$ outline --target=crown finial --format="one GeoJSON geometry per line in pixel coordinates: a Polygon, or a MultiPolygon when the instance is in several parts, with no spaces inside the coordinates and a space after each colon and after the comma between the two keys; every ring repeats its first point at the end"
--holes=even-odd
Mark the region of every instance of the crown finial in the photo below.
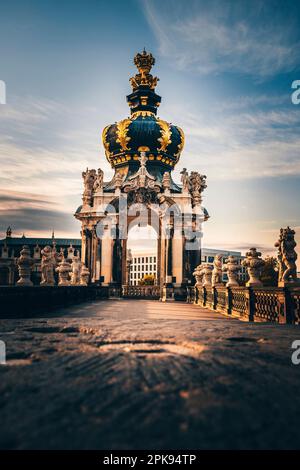
{"type": "Polygon", "coordinates": [[[133,90],[137,89],[141,86],[148,86],[152,90],[154,90],[157,83],[159,79],[157,77],[153,77],[150,73],[152,67],[155,63],[155,59],[151,53],[147,52],[144,48],[142,53],[137,53],[134,58],[134,63],[137,68],[139,73],[134,76],[130,78],[130,80],[133,90]]]}

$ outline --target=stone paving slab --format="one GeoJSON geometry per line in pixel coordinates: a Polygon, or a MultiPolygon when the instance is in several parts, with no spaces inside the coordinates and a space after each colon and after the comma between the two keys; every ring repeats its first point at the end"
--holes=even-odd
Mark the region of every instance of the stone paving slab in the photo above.
{"type": "Polygon", "coordinates": [[[299,448],[300,367],[291,363],[291,342],[300,338],[300,328],[292,325],[254,324],[228,318],[197,306],[180,303],[162,303],[154,301],[114,300],[95,302],[59,311],[51,315],[41,315],[36,319],[1,320],[0,339],[7,343],[7,364],[0,367],[0,412],[1,416],[0,447],[14,449],[147,449],[299,448]]]}

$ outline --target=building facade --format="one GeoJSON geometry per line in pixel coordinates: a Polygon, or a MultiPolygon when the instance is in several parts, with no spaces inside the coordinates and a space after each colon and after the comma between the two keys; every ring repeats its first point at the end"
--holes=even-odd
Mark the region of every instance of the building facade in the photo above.
{"type": "Polygon", "coordinates": [[[132,258],[132,262],[130,267],[130,271],[129,284],[134,286],[138,285],[143,280],[144,276],[151,275],[154,279],[154,284],[157,284],[157,251],[152,249],[143,249],[139,250],[133,249],[131,251],[132,258]]]}
{"type": "MultiPolygon", "coordinates": [[[[225,263],[226,259],[230,256],[234,256],[238,261],[239,266],[240,264],[240,269],[238,273],[238,279],[243,282],[248,279],[247,271],[246,267],[242,266],[242,260],[246,258],[238,251],[231,251],[218,249],[208,248],[202,248],[201,253],[201,262],[204,263],[213,264],[215,259],[216,255],[223,255],[222,262],[225,263]]],[[[227,282],[229,276],[224,272],[222,278],[223,282],[227,282]]]]}
{"type": "Polygon", "coordinates": [[[21,237],[13,237],[11,228],[8,227],[5,238],[0,241],[0,285],[15,285],[19,278],[17,264],[17,260],[24,245],[28,246],[34,262],[32,269],[32,275],[31,277],[34,285],[39,285],[41,280],[41,252],[44,247],[48,246],[52,247],[53,256],[64,254],[65,258],[71,262],[74,256],[80,254],[81,250],[81,239],[69,239],[55,238],[54,233],[48,238],[37,238],[27,237],[24,235],[21,237]]]}

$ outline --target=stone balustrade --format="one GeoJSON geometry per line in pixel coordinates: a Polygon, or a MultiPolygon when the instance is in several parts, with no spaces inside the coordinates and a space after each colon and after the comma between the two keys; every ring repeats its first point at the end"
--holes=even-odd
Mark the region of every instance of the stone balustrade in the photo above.
{"type": "Polygon", "coordinates": [[[18,286],[0,286],[0,318],[18,317],[19,318],[42,315],[53,310],[66,307],[88,301],[108,298],[109,294],[109,287],[89,286],[27,286],[26,288],[18,286]]]}
{"type": "Polygon", "coordinates": [[[124,285],[122,288],[122,296],[125,298],[145,299],[148,298],[155,299],[159,299],[160,297],[160,287],[155,285],[139,286],[124,285]]]}
{"type": "Polygon", "coordinates": [[[191,302],[227,315],[249,321],[300,324],[300,287],[243,287],[239,286],[235,287],[212,287],[194,286],[194,295],[189,296],[191,302]]]}

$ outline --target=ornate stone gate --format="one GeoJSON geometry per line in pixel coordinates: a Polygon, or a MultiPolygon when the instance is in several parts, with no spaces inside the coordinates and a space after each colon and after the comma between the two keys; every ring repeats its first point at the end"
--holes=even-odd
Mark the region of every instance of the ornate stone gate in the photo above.
{"type": "Polygon", "coordinates": [[[106,157],[114,170],[112,181],[104,182],[103,170],[86,169],[83,173],[84,189],[82,204],[76,211],[75,216],[81,222],[82,248],[82,261],[90,271],[90,283],[109,286],[117,292],[128,282],[127,241],[128,228],[133,220],[141,225],[152,225],[158,234],[158,274],[156,283],[159,288],[161,298],[184,298],[186,286],[195,282],[192,273],[201,260],[201,223],[208,218],[208,213],[202,206],[202,193],[206,186],[206,177],[193,170],[189,175],[185,168],[181,173],[181,184],[174,183],[172,176],[172,172],[180,157],[184,144],[184,133],[180,128],[157,117],[157,110],[162,98],[154,91],[159,79],[149,74],[155,62],[153,55],[144,51],[135,56],[134,62],[138,69],[138,73],[130,79],[133,92],[126,97],[131,111],[131,116],[104,128],[102,136],[106,157]]]}

